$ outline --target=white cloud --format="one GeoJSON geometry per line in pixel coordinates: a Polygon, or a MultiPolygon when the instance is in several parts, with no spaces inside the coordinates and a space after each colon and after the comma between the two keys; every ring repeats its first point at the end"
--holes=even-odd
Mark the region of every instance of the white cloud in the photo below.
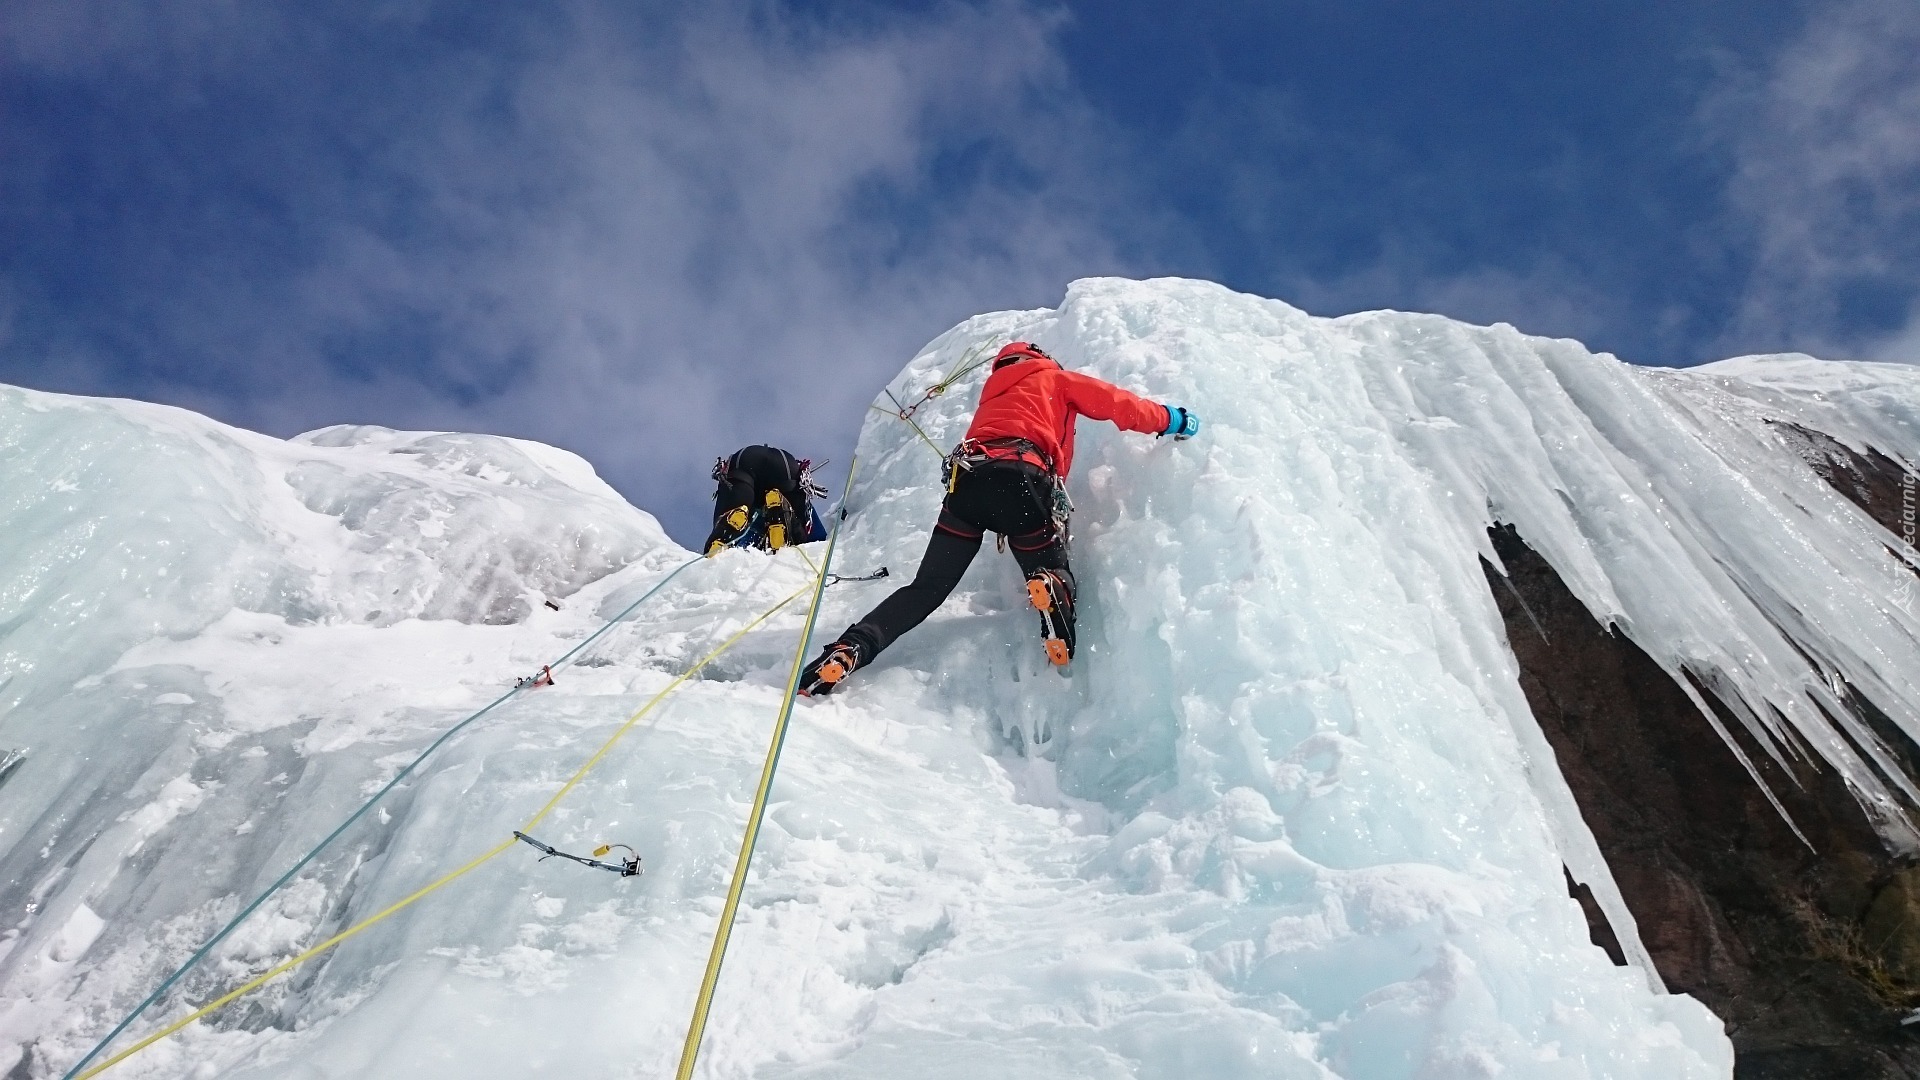
{"type": "MultiPolygon", "coordinates": [[[[977,310],[1056,303],[1071,277],[1128,270],[1108,238],[1101,208],[1112,188],[1096,121],[1069,84],[1054,42],[1059,17],[1012,0],[938,6],[927,14],[803,18],[775,5],[564,5],[510,49],[482,48],[419,73],[372,72],[362,97],[335,101],[353,145],[293,197],[315,219],[320,241],[292,282],[235,278],[206,282],[168,330],[228,385],[218,414],[280,432],[337,420],[487,430],[552,441],[581,452],[684,538],[704,528],[710,459],[747,442],[766,441],[845,462],[872,393],[928,338],[977,310]]],[[[65,66],[127,62],[68,26],[10,35],[11,50],[65,66]]],[[[176,33],[207,54],[202,17],[176,33]]],[[[289,131],[303,152],[336,131],[289,131]]],[[[279,45],[236,63],[285,63],[279,45]]]]}
{"type": "Polygon", "coordinates": [[[1046,20],[1018,7],[997,4],[856,33],[727,16],[687,18],[662,49],[586,13],[512,82],[505,120],[456,113],[409,148],[411,172],[455,234],[423,247],[346,230],[306,284],[313,311],[342,320],[407,304],[429,314],[455,343],[454,378],[514,378],[515,394],[474,405],[459,419],[474,426],[514,429],[580,447],[650,501],[699,505],[705,498],[705,462],[743,443],[762,440],[845,461],[871,393],[925,340],[959,318],[988,307],[1053,303],[1070,277],[1116,268],[1101,232],[1072,205],[1077,168],[1061,167],[1079,139],[1072,107],[1034,101],[1063,93],[1046,20]],[[980,143],[996,168],[1041,178],[1020,192],[995,173],[944,189],[930,177],[938,157],[980,143]],[[936,209],[915,225],[882,208],[890,199],[936,209]]]}
{"type": "MultiPolygon", "coordinates": [[[[1433,258],[1400,243],[1387,243],[1381,257],[1360,272],[1335,278],[1296,280],[1287,293],[1312,310],[1339,312],[1357,310],[1390,302],[1403,310],[1431,312],[1476,324],[1508,323],[1529,334],[1600,342],[1623,315],[1626,304],[1600,290],[1582,268],[1566,260],[1552,257],[1538,257],[1519,271],[1486,265],[1448,272],[1432,269],[1433,258]]],[[[1628,357],[1639,362],[1657,362],[1659,357],[1628,357]]]]}
{"type": "Polygon", "coordinates": [[[1899,330],[1871,341],[1864,353],[1868,358],[1888,362],[1920,365],[1920,303],[1909,308],[1906,324],[1899,330]]]}
{"type": "Polygon", "coordinates": [[[1920,294],[1920,6],[1909,0],[1857,0],[1815,9],[1804,33],[1780,51],[1764,73],[1729,72],[1708,101],[1705,116],[1716,139],[1732,154],[1736,170],[1728,192],[1740,236],[1734,247],[1752,252],[1749,284],[1729,335],[1730,348],[1759,339],[1845,355],[1896,353],[1920,333],[1916,323],[1893,333],[1860,332],[1858,306],[1870,301],[1883,305],[1920,294]]]}

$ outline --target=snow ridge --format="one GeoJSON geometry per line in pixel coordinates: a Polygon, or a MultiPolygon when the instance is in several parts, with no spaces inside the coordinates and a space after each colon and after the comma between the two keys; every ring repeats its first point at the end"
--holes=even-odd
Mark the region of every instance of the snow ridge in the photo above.
{"type": "MultiPolygon", "coordinates": [[[[1197,281],[1079,281],[1059,309],[980,315],[932,342],[890,387],[909,400],[980,344],[1027,337],[1073,366],[1200,413],[1206,434],[1181,445],[1083,424],[1073,480],[1084,649],[1069,679],[1046,670],[1010,559],[983,554],[950,603],[836,696],[798,709],[703,1055],[702,1076],[1711,1077],[1732,1069],[1717,1019],[1591,946],[1560,866],[1594,885],[1632,949],[1632,926],[1528,712],[1481,567],[1491,522],[1513,524],[1588,606],[1663,663],[1724,695],[1771,754],[1818,754],[1845,770],[1896,842],[1911,842],[1897,772],[1833,694],[1841,678],[1913,731],[1920,643],[1887,535],[1801,465],[1757,417],[1783,411],[1911,462],[1913,382],[1899,372],[1757,360],[1696,373],[1637,370],[1569,343],[1394,312],[1325,319],[1197,281]]],[[[55,1076],[200,940],[443,728],[588,633],[687,556],[570,455],[505,439],[332,427],[286,444],[157,407],[0,389],[0,535],[23,538],[0,568],[0,742],[33,750],[0,792],[0,911],[20,912],[0,934],[0,1072],[55,1076]]],[[[552,820],[554,844],[634,843],[649,869],[636,881],[533,860],[502,859],[310,967],[118,1067],[126,1077],[657,1075],[672,1068],[798,626],[783,614],[678,693],[552,820]]],[[[812,573],[798,553],[729,552],[689,570],[561,678],[456,738],[155,1013],[156,1024],[415,888],[498,840],[644,698],[812,573]]],[[[936,455],[904,424],[871,416],[836,570],[911,572],[939,497],[936,455]]],[[[936,443],[958,439],[977,393],[977,374],[916,414],[936,443]]],[[[883,582],[829,589],[822,630],[832,634],[884,594],[883,582]]]]}

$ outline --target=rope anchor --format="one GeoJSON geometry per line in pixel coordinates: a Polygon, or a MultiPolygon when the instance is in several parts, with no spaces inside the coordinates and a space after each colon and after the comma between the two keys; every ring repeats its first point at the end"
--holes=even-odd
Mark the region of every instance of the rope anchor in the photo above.
{"type": "Polygon", "coordinates": [[[518,679],[514,684],[516,689],[528,689],[554,685],[555,681],[550,665],[543,665],[540,671],[536,674],[518,679]]]}
{"type": "Polygon", "coordinates": [[[889,576],[889,569],[883,566],[874,572],[860,576],[846,576],[835,574],[828,574],[824,585],[828,587],[842,583],[855,583],[879,580],[889,576]]]}
{"type": "Polygon", "coordinates": [[[577,855],[559,850],[516,829],[514,837],[543,852],[540,861],[556,857],[572,861],[587,866],[617,873],[623,878],[641,875],[641,857],[629,846],[622,844],[601,844],[594,848],[591,857],[577,855]],[[627,852],[626,856],[616,856],[620,861],[616,864],[599,861],[599,857],[605,856],[617,848],[627,852]]]}
{"type": "Polygon", "coordinates": [[[891,411],[877,404],[870,405],[870,409],[895,417],[908,424],[929,447],[944,458],[945,454],[913,417],[920,408],[943,394],[961,379],[988,363],[992,357],[986,354],[987,342],[967,351],[947,375],[923,392],[920,398],[910,405],[904,404],[889,388],[883,391],[894,406],[891,411]]]}

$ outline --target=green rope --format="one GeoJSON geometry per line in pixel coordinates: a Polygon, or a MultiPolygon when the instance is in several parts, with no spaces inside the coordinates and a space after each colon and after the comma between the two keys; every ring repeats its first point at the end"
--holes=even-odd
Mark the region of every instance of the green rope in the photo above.
{"type": "MultiPolygon", "coordinates": [[[[944,458],[946,454],[927,434],[924,430],[906,411],[900,410],[890,412],[877,406],[870,406],[885,414],[897,417],[907,423],[918,436],[938,455],[944,458]]],[[[890,391],[888,397],[892,397],[890,391]]]]}
{"type": "Polygon", "coordinates": [[[924,404],[941,395],[955,383],[986,364],[992,358],[982,355],[989,343],[983,343],[962,355],[945,377],[935,383],[911,406],[903,405],[890,389],[883,391],[896,406],[892,411],[874,404],[870,408],[883,414],[895,417],[907,423],[922,440],[938,455],[945,459],[946,454],[913,418],[913,414],[924,404]]]}

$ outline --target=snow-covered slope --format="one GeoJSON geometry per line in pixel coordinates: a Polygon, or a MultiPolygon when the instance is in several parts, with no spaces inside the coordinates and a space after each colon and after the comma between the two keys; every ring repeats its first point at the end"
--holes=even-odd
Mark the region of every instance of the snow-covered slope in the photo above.
{"type": "MultiPolygon", "coordinates": [[[[1491,520],[1514,524],[1596,614],[1739,704],[1768,745],[1846,767],[1893,837],[1912,842],[1866,734],[1836,732],[1821,715],[1840,675],[1912,730],[1920,628],[1890,597],[1902,581],[1885,533],[1829,490],[1755,418],[1769,394],[1855,417],[1841,434],[1920,461],[1909,423],[1920,383],[1884,369],[1810,369],[1811,390],[1764,360],[1704,374],[1636,370],[1568,343],[1389,312],[1326,320],[1200,282],[1080,281],[1059,310],[986,314],[942,335],[891,386],[911,398],[981,344],[1031,337],[1068,364],[1201,413],[1206,433],[1178,446],[1084,422],[1073,483],[1084,646],[1070,679],[1045,670],[1011,559],[984,554],[950,604],[837,695],[799,708],[701,1060],[711,1077],[1725,1077],[1732,1054],[1712,1015],[1592,947],[1561,867],[1593,883],[1629,942],[1632,928],[1527,710],[1479,562],[1491,520]],[[1877,400],[1822,380],[1828,370],[1876,379],[1877,400]]],[[[566,454],[509,440],[334,428],[282,444],[169,409],[0,389],[0,744],[33,751],[0,792],[0,1073],[56,1077],[198,943],[444,728],[586,636],[688,556],[566,454]]],[[[647,857],[648,875],[631,881],[515,851],[108,1075],[163,1077],[659,1076],[671,1072],[802,616],[789,608],[676,694],[564,802],[542,838],[567,847],[626,841],[647,857]]],[[[732,552],[687,570],[559,676],[459,736],[256,917],[140,1026],[146,1031],[489,848],[515,827],[631,712],[709,648],[810,578],[803,555],[732,552]]],[[[835,570],[912,572],[939,497],[937,455],[904,423],[871,415],[835,570]]],[[[942,446],[960,437],[980,374],[916,414],[942,446]]],[[[883,596],[884,582],[830,589],[820,641],[883,596]]]]}

